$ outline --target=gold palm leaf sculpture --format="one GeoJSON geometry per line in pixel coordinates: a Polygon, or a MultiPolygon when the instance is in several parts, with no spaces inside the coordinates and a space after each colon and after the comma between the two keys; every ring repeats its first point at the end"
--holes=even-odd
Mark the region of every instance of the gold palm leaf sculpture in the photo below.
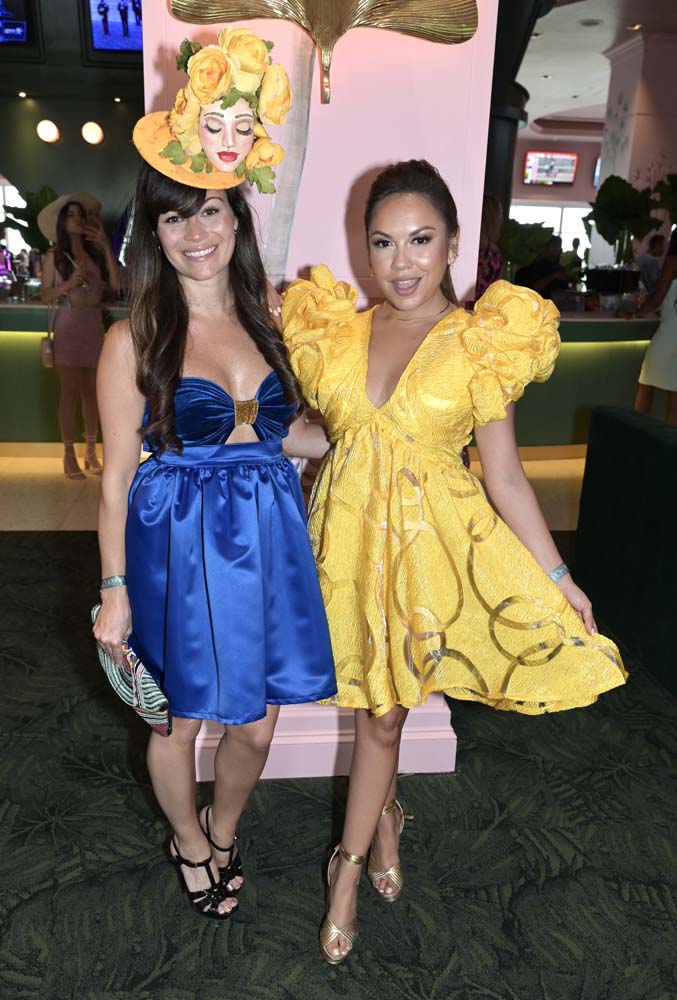
{"type": "Polygon", "coordinates": [[[218,23],[257,18],[280,18],[295,22],[311,36],[320,50],[323,73],[322,103],[328,103],[330,98],[330,68],[334,45],[341,36],[353,27],[372,27],[389,29],[439,43],[451,44],[464,42],[473,37],[478,26],[477,0],[170,0],[171,11],[178,19],[195,24],[218,23]]]}

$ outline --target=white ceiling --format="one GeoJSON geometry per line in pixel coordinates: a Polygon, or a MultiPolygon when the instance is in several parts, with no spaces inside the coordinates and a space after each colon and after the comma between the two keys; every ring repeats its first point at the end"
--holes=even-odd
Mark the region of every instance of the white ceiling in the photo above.
{"type": "Polygon", "coordinates": [[[530,40],[517,80],[529,91],[531,97],[527,107],[530,123],[541,117],[554,115],[603,121],[611,67],[603,52],[613,46],[636,37],[638,33],[627,30],[626,24],[641,23],[645,32],[677,33],[677,0],[568,0],[537,22],[535,30],[541,36],[530,40]],[[593,27],[583,27],[580,21],[599,18],[603,23],[593,27]],[[551,80],[542,79],[543,74],[551,74],[551,80]]]}

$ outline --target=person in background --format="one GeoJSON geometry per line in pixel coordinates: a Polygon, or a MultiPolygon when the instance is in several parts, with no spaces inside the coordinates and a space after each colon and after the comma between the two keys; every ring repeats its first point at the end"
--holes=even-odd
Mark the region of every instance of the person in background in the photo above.
{"type": "Polygon", "coordinates": [[[0,276],[13,281],[15,280],[12,257],[5,243],[1,241],[0,246],[0,276]]]}
{"type": "Polygon", "coordinates": [[[141,0],[132,0],[132,6],[135,19],[136,26],[141,26],[142,22],[142,4],[141,0]]]}
{"type": "Polygon", "coordinates": [[[639,317],[647,316],[660,307],[660,324],[653,335],[642,364],[634,407],[637,412],[649,413],[652,407],[655,387],[667,391],[666,422],[671,425],[677,425],[677,227],[672,234],[663,266],[655,289],[635,315],[639,317]]]}
{"type": "Polygon", "coordinates": [[[41,279],[42,275],[42,254],[38,248],[32,247],[28,254],[29,262],[29,273],[31,278],[41,279]]]}
{"type": "Polygon", "coordinates": [[[481,222],[477,280],[476,287],[476,298],[480,297],[490,285],[501,278],[503,267],[503,260],[501,251],[498,245],[502,225],[503,211],[499,199],[491,193],[486,193],[483,200],[481,222]]]}
{"type": "Polygon", "coordinates": [[[97,12],[101,18],[104,35],[109,35],[109,30],[108,18],[109,12],[109,4],[104,0],[100,0],[97,7],[97,12]]]}
{"type": "Polygon", "coordinates": [[[77,403],[80,398],[85,428],[86,447],[85,466],[95,475],[101,475],[102,469],[96,453],[98,418],[96,395],[96,371],[104,337],[104,330],[101,305],[107,286],[116,292],[119,287],[118,267],[100,222],[96,219],[87,220],[87,209],[101,204],[91,194],[81,192],[60,197],[40,211],[37,222],[41,231],[54,245],[43,258],[42,303],[59,306],[54,325],[54,359],[60,382],[59,421],[64,450],[64,474],[71,479],[84,479],[74,451],[74,428],[77,403]]]}
{"type": "Polygon", "coordinates": [[[560,236],[552,236],[532,263],[518,270],[515,276],[515,283],[532,289],[540,294],[545,298],[551,298],[554,293],[568,288],[572,281],[572,275],[561,265],[562,241],[560,236]]]}
{"type": "Polygon", "coordinates": [[[661,260],[665,254],[666,240],[664,234],[655,234],[650,237],[648,247],[636,257],[635,262],[639,268],[641,281],[644,285],[648,296],[652,296],[656,289],[661,271],[661,260]]]}
{"type": "Polygon", "coordinates": [[[116,5],[119,13],[122,26],[123,36],[125,37],[129,37],[129,9],[127,0],[122,0],[116,5]]]}

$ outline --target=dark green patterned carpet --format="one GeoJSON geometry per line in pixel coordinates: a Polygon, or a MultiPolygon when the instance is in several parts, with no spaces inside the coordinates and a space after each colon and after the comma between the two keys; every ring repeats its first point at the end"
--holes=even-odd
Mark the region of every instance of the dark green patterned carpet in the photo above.
{"type": "Polygon", "coordinates": [[[339,826],[345,783],[326,780],[260,783],[241,831],[248,882],[237,918],[222,927],[193,915],[177,892],[177,879],[163,857],[164,826],[147,783],[143,758],[145,731],[110,695],[99,670],[86,622],[98,575],[95,539],[91,534],[18,533],[1,535],[2,760],[0,997],[5,1000],[325,1000],[340,998],[392,1000],[672,1000],[677,997],[677,783],[674,770],[677,742],[676,703],[633,662],[631,683],[588,709],[535,719],[495,713],[476,705],[455,705],[453,715],[460,746],[458,773],[452,776],[411,776],[402,780],[401,796],[416,815],[403,840],[407,888],[403,902],[386,908],[363,881],[360,940],[353,960],[333,970],[320,959],[316,935],[322,912],[321,865],[339,826]]]}

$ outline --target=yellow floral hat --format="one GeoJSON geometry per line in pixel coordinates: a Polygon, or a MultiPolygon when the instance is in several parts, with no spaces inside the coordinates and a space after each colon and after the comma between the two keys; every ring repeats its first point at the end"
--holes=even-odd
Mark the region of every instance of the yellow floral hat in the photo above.
{"type": "Polygon", "coordinates": [[[133,141],[138,151],[149,164],[165,175],[186,185],[206,189],[232,188],[246,180],[262,193],[274,193],[274,168],[285,157],[283,148],[270,140],[265,125],[282,125],[291,106],[291,90],[286,71],[270,57],[273,42],[265,41],[248,29],[233,28],[219,31],[217,42],[203,47],[198,43],[184,40],[177,58],[177,68],[188,73],[189,81],[178,93],[172,111],[147,114],[134,126],[133,141]]]}

